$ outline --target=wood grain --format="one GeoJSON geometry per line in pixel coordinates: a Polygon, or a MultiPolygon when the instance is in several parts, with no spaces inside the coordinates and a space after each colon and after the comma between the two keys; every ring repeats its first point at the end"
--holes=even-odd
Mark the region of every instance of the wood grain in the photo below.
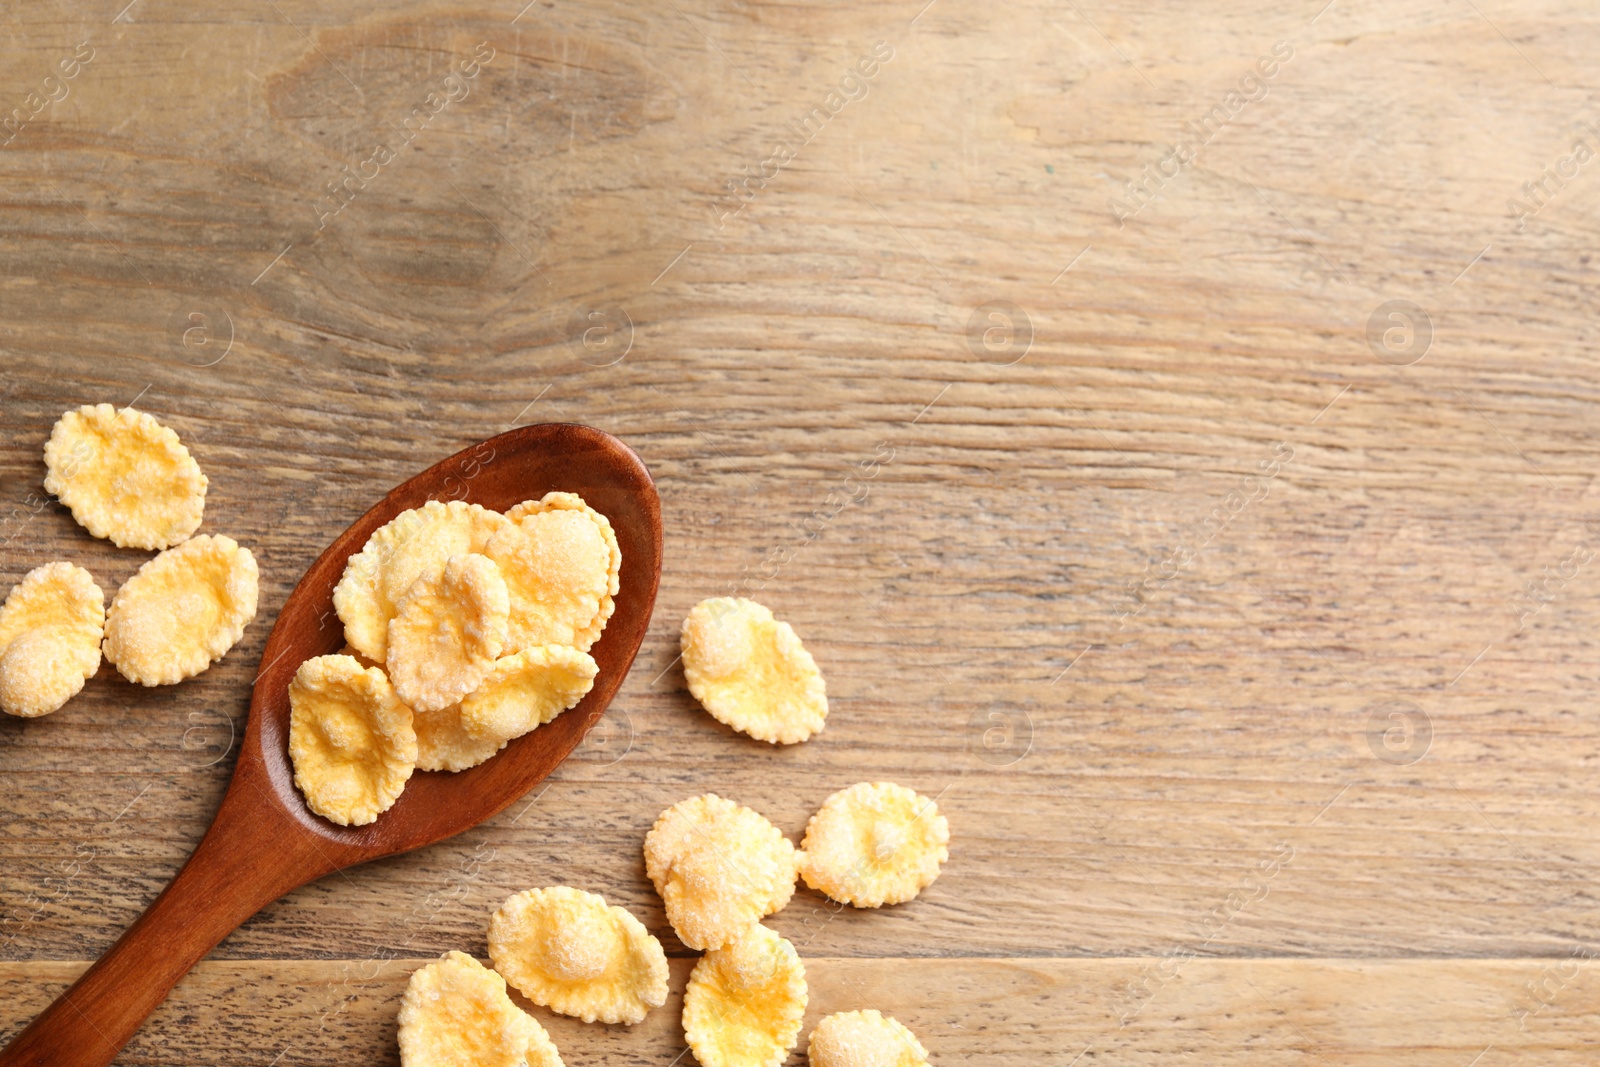
{"type": "MultiPolygon", "coordinates": [[[[1592,1062],[1600,1004],[1590,963],[1538,959],[1194,960],[1153,993],[1142,1011],[1123,1022],[1127,1001],[1114,993],[1160,963],[1152,959],[952,959],[930,966],[918,959],[812,958],[806,960],[809,995],[805,1033],[825,1014],[874,1004],[914,1029],[936,1063],[1036,1063],[1062,1067],[1075,1061],[1154,1066],[1185,1055],[1228,1067],[1302,1061],[1350,1066],[1399,1062],[1437,1067],[1535,1062],[1563,1065],[1592,1062]]],[[[426,959],[387,959],[333,967],[309,961],[208,961],[200,965],[128,1047],[122,1061],[131,1064],[318,1064],[332,1061],[391,1062],[398,1006],[408,973],[426,959]],[[217,1042],[218,1028],[227,1028],[232,1040],[217,1042]]],[[[635,1027],[591,1025],[521,1002],[547,1028],[568,1063],[612,1062],[669,1066],[686,1052],[676,1021],[692,960],[673,960],[668,1002],[635,1027]]],[[[0,992],[20,1008],[36,1007],[75,976],[78,964],[32,962],[0,965],[0,992]]]]}
{"type": "MultiPolygon", "coordinates": [[[[1279,1004],[1231,1030],[1225,981],[1181,1019],[1166,990],[1136,1022],[1150,1049],[1286,1058],[1310,1035],[1323,1055],[1424,1063],[1584,1055],[1586,1026],[1551,1009],[1504,1037],[1506,1006],[1474,991],[1595,949],[1596,571],[1595,169],[1547,180],[1600,115],[1595,12],[1571,1],[1294,4],[962,3],[581,5],[221,3],[204,11],[145,0],[130,7],[40,2],[7,13],[0,44],[0,118],[87,39],[96,56],[0,150],[0,582],[56,557],[82,562],[110,591],[145,558],[92,540],[40,492],[40,448],[67,406],[134,400],[180,432],[211,479],[204,529],[248,543],[262,564],[261,616],[227,660],[176,689],[137,690],[107,669],[55,716],[0,723],[0,957],[33,976],[101,953],[175,872],[217,810],[269,622],[320,549],[395,482],[509,424],[570,419],[618,434],[645,458],[662,491],[666,564],[654,623],[600,736],[535,799],[459,839],[297,890],[221,944],[202,977],[246,967],[292,976],[239,1034],[166,1015],[139,1039],[174,1062],[272,1061],[297,1015],[296,982],[336,982],[346,961],[419,958],[480,943],[486,915],[510,891],[557,881],[599,891],[668,935],[637,849],[663,806],[708,788],[756,807],[794,835],[827,793],[858,780],[891,779],[939,797],[954,837],[947,873],[913,905],[834,918],[807,892],[775,920],[808,959],[893,968],[896,1011],[987,968],[1067,967],[1077,993],[1000,1011],[981,998],[932,1011],[1024,1061],[1070,1063],[1078,1002],[1108,1003],[1133,957],[1188,958],[1182,975],[1246,974],[1279,1004]],[[826,733],[792,750],[749,743],[696,710],[675,664],[677,623],[698,598],[732,591],[755,595],[796,626],[826,673],[833,710],[826,733]],[[496,51],[478,76],[320,231],[315,205],[483,41],[496,51]],[[1281,41],[1294,56],[1122,226],[1112,208],[1281,41]],[[755,172],[881,39],[895,50],[866,87],[725,219],[727,182],[755,172]],[[1426,352],[1374,348],[1368,325],[1393,300],[1413,301],[1432,323],[1426,352]],[[990,301],[1022,308],[1032,344],[984,349],[990,301]],[[1282,845],[1294,856],[1245,907],[1228,904],[1282,845]],[[1507,204],[1537,180],[1547,203],[1523,223],[1507,204]],[[183,339],[195,311],[227,355],[183,339]],[[1428,735],[1399,731],[1393,701],[1410,701],[1428,735]],[[1391,989],[1414,1014],[1378,1010],[1391,989]]],[[[372,1009],[326,1039],[391,1057],[389,1012],[372,1009]]],[[[230,979],[179,986],[194,1019],[228,1017],[230,979]]],[[[31,1011],[4,999],[0,1027],[12,1033],[31,1011]]]]}

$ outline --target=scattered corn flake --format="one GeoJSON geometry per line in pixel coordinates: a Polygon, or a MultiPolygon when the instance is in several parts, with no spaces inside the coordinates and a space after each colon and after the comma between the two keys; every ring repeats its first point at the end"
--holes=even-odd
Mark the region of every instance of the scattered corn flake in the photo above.
{"type": "Polygon", "coordinates": [[[802,874],[807,884],[833,899],[864,908],[909,901],[938,877],[942,863],[948,858],[949,827],[933,802],[900,785],[880,782],[857,784],[830,795],[809,822],[803,842],[802,874]]]}
{"type": "Polygon", "coordinates": [[[576,705],[589,692],[599,668],[587,652],[560,645],[540,645],[498,659],[485,682],[460,702],[460,717],[467,732],[477,738],[497,738],[502,742],[519,737],[576,705]]]}
{"type": "Polygon", "coordinates": [[[808,996],[803,964],[791,943],[758,923],[725,946],[708,952],[692,969],[685,994],[682,1017],[686,1041],[703,1067],[779,1067],[797,1041],[808,996]]]}
{"type": "Polygon", "coordinates": [[[129,681],[148,686],[171,684],[204,671],[214,661],[222,658],[239,639],[257,609],[258,567],[250,551],[224,535],[199,535],[162,552],[142,565],[117,591],[106,614],[104,655],[129,681]]]}
{"type": "Polygon", "coordinates": [[[289,686],[290,714],[289,749],[294,768],[294,779],[312,811],[342,826],[370,824],[399,798],[416,765],[417,743],[412,713],[399,699],[381,669],[362,667],[352,656],[332,655],[312,658],[301,664],[289,686]]]}
{"type": "Polygon", "coordinates": [[[184,541],[200,526],[208,481],[175,432],[147,414],[129,407],[118,410],[109,404],[86,405],[60,416],[43,451],[48,472],[43,486],[71,510],[73,517],[95,537],[107,538],[122,548],[163,549],[184,541]]]}
{"type": "Polygon", "coordinates": [[[436,711],[414,711],[414,725],[418,745],[417,768],[421,770],[458,772],[481,764],[505,747],[509,738],[475,736],[468,731],[462,717],[462,706],[458,703],[436,711]]]}
{"type": "Polygon", "coordinates": [[[386,669],[401,700],[417,711],[437,711],[455,703],[478,688],[488,676],[505,643],[508,611],[507,587],[493,561],[478,553],[451,555],[439,569],[420,575],[396,605],[396,615],[389,621],[386,669]]]}
{"type": "Polygon", "coordinates": [[[396,613],[398,602],[420,575],[437,570],[452,554],[482,553],[494,533],[512,524],[503,515],[463,501],[429,502],[420,508],[407,510],[373,533],[361,551],[350,558],[334,594],[334,606],[345,627],[346,641],[369,659],[380,664],[387,661],[387,625],[396,613]]]}
{"type": "Polygon", "coordinates": [[[667,998],[668,967],[662,946],[635,917],[620,907],[608,906],[602,896],[564,886],[525,890],[509,897],[493,915],[488,929],[488,946],[493,965],[507,981],[532,1002],[588,1022],[636,1024],[667,998]]]}
{"type": "Polygon", "coordinates": [[[398,1015],[401,1067],[563,1067],[559,1053],[541,1024],[511,1002],[503,978],[465,953],[450,951],[437,961],[418,969],[410,977],[398,1015]]]}
{"type": "Polygon", "coordinates": [[[588,506],[577,494],[552,491],[540,499],[522,502],[505,513],[513,525],[497,534],[485,551],[499,564],[508,584],[512,605],[508,648],[515,650],[542,644],[561,644],[587,651],[599,637],[614,610],[614,599],[619,590],[620,552],[610,521],[588,506]]]}
{"type": "Polygon", "coordinates": [[[65,704],[99,668],[105,615],[103,593],[86,569],[59,560],[33,569],[10,591],[0,609],[0,710],[19,717],[37,717],[53,712],[65,704]]]}
{"type": "Polygon", "coordinates": [[[896,1020],[875,1010],[861,1010],[828,1015],[816,1024],[809,1039],[808,1056],[810,1067],[928,1067],[927,1052],[910,1030],[896,1020]]]}
{"type": "Polygon", "coordinates": [[[714,949],[737,937],[764,916],[780,910],[793,894],[801,857],[783,834],[758,813],[712,793],[679,802],[663,812],[647,835],[644,846],[647,873],[664,903],[667,917],[683,944],[695,949],[714,949]]]}
{"type": "Polygon", "coordinates": [[[824,681],[814,661],[788,623],[776,620],[767,607],[745,598],[712,598],[698,603],[684,619],[680,637],[684,670],[690,691],[715,719],[760,741],[789,744],[803,741],[823,729],[828,709],[824,681]]]}

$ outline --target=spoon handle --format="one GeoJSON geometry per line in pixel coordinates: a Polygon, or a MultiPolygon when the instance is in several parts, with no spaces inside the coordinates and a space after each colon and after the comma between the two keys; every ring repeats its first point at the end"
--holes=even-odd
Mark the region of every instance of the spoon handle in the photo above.
{"type": "Polygon", "coordinates": [[[183,975],[242,922],[280,895],[339,866],[313,837],[274,804],[258,802],[247,790],[230,789],[210,829],[179,873],[117,942],[0,1052],[0,1067],[106,1067],[183,975]]]}

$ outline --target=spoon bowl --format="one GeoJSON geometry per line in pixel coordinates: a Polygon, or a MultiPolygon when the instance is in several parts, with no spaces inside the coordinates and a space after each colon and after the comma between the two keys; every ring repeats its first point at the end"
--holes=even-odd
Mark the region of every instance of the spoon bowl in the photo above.
{"type": "Polygon", "coordinates": [[[513,429],[457,453],[394,488],[338,537],[311,566],[287,599],[268,638],[255,681],[246,731],[232,780],[211,827],[178,875],[106,954],[0,1052],[0,1067],[101,1067],[108,1064],[180,978],[237,926],[282,894],[333,871],[426,845],[469,829],[506,808],[557,767],[602,715],[627,674],[649,624],[659,580],[662,538],[658,495],[643,462],[618,439],[590,427],[544,423],[513,429]],[[371,534],[403,511],[434,501],[464,500],[498,512],[553,490],[573,491],[611,522],[621,553],[620,587],[613,616],[590,653],[600,668],[591,690],[577,706],[509,744],[490,760],[462,772],[416,772],[394,805],[366,827],[340,827],[312,813],[294,784],[288,749],[289,683],[302,661],[340,650],[345,638],[331,598],[349,557],[363,548],[371,534]]]}

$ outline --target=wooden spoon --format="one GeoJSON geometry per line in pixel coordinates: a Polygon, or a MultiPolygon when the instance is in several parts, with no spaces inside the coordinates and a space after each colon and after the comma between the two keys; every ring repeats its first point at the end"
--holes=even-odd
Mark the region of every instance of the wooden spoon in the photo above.
{"type": "Polygon", "coordinates": [[[108,952],[0,1052],[0,1066],[105,1067],[183,975],[242,922],[290,890],[341,868],[418,848],[466,830],[504,809],[552,771],[576,746],[616,693],[646,633],[659,581],[662,537],[658,496],[645,466],[631,450],[607,433],[578,425],[548,424],[516,428],[460,452],[398,486],[342,534],[313,564],[284,604],[264,649],[253,692],[247,730],[230,785],[211,827],[178,875],[108,952]],[[461,773],[416,772],[395,805],[368,826],[345,829],[312,814],[295,786],[287,746],[289,719],[288,683],[303,660],[337,651],[345,641],[331,598],[349,556],[362,548],[372,533],[402,511],[435,500],[463,499],[499,511],[552,490],[574,491],[612,522],[623,560],[615,613],[591,653],[600,669],[592,689],[578,706],[515,741],[485,763],[461,773]]]}

